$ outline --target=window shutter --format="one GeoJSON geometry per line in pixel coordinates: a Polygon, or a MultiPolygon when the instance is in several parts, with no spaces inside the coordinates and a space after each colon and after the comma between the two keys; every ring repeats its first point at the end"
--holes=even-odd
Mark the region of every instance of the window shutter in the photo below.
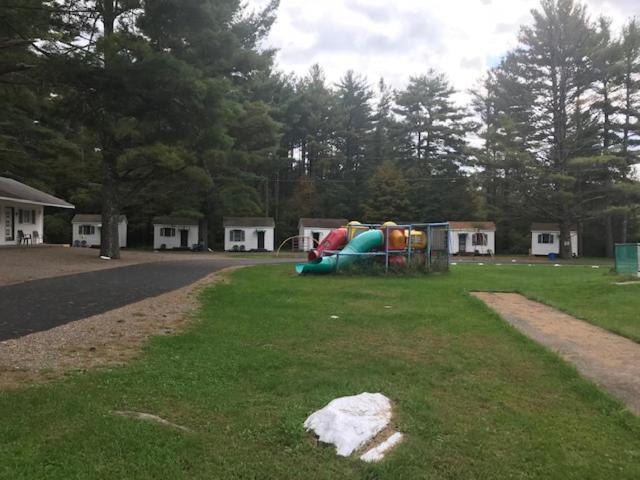
{"type": "Polygon", "coordinates": [[[32,224],[36,225],[36,210],[32,210],[31,213],[32,211],[32,224]]]}
{"type": "Polygon", "coordinates": [[[21,223],[23,222],[23,211],[24,210],[20,209],[18,211],[18,222],[21,223]]]}

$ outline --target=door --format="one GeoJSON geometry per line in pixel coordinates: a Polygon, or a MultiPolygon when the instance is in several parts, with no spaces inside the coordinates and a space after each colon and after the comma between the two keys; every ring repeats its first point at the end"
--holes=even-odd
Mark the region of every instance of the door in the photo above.
{"type": "Polygon", "coordinates": [[[462,234],[458,234],[458,245],[459,243],[458,253],[462,254],[466,253],[467,240],[468,234],[464,233],[460,233],[462,234]]]}
{"type": "Polygon", "coordinates": [[[263,231],[258,231],[257,234],[257,246],[258,250],[264,250],[265,248],[265,232],[263,231]]]}
{"type": "Polygon", "coordinates": [[[312,243],[311,249],[315,249],[320,243],[320,232],[312,232],[312,237],[314,240],[312,243]]]}
{"type": "Polygon", "coordinates": [[[188,248],[189,246],[189,230],[180,230],[180,247],[183,248],[188,248]]]}
{"type": "Polygon", "coordinates": [[[12,207],[5,207],[5,241],[15,241],[15,209],[12,207]]]}

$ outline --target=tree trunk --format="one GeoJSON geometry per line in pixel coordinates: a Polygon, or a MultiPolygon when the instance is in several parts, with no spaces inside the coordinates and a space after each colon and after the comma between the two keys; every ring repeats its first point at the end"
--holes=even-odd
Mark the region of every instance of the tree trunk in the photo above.
{"type": "Polygon", "coordinates": [[[577,239],[578,243],[578,256],[582,257],[583,255],[584,257],[583,244],[584,228],[584,224],[585,223],[581,222],[578,225],[578,233],[577,231],[578,237],[577,239]]]}
{"type": "Polygon", "coordinates": [[[614,243],[613,224],[613,220],[612,215],[608,214],[605,218],[606,251],[606,256],[610,258],[614,257],[614,243]]]}
{"type": "Polygon", "coordinates": [[[572,258],[571,239],[571,222],[566,220],[562,220],[560,227],[560,240],[559,251],[561,259],[568,259],[572,258]]]}
{"type": "Polygon", "coordinates": [[[107,173],[102,189],[102,219],[100,255],[114,259],[120,259],[120,254],[118,223],[119,221],[118,184],[112,173],[107,173]]]}
{"type": "Polygon", "coordinates": [[[201,246],[202,244],[203,251],[208,251],[209,246],[208,237],[209,234],[208,229],[208,211],[206,216],[199,221],[199,234],[198,241],[201,246]]]}
{"type": "Polygon", "coordinates": [[[623,243],[627,243],[628,239],[628,227],[629,213],[625,212],[622,219],[621,225],[621,229],[620,242],[623,243]]]}
{"type": "MultiPolygon", "coordinates": [[[[119,235],[118,231],[119,209],[119,180],[116,169],[117,161],[117,154],[113,150],[113,134],[109,122],[105,122],[101,134],[103,171],[102,194],[102,219],[100,255],[114,259],[120,259],[119,235]]],[[[102,11],[104,31],[104,72],[110,71],[114,59],[115,51],[112,40],[116,18],[116,7],[113,0],[105,0],[102,4],[102,11]]]]}

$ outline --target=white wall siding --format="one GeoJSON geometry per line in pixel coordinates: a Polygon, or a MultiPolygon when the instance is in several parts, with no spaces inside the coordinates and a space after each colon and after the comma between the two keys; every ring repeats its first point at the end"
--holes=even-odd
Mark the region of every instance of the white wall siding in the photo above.
{"type": "Polygon", "coordinates": [[[19,202],[14,202],[2,200],[0,203],[0,245],[18,245],[18,231],[20,230],[27,236],[31,236],[33,242],[34,231],[38,233],[39,237],[39,243],[43,243],[43,206],[19,202]],[[21,223],[19,213],[20,209],[24,210],[35,211],[35,223],[21,223]],[[7,222],[7,208],[13,208],[13,223],[13,227],[12,232],[13,238],[8,238],[7,229],[11,224],[7,222]]]}
{"type": "Polygon", "coordinates": [[[199,230],[197,225],[176,225],[154,224],[154,249],[161,249],[163,245],[167,249],[177,249],[181,248],[181,230],[188,230],[188,248],[198,244],[198,236],[199,230]],[[171,237],[166,237],[159,235],[162,228],[175,228],[175,236],[171,237]]]}
{"type": "MultiPolygon", "coordinates": [[[[552,231],[546,230],[544,231],[532,231],[531,244],[531,254],[534,255],[546,256],[551,253],[559,254],[560,248],[560,231],[552,231]],[[538,243],[538,236],[541,234],[550,234],[554,236],[554,243],[544,244],[538,243]]],[[[571,231],[570,235],[572,255],[577,256],[578,254],[578,237],[576,231],[571,231]]]]}
{"type": "Polygon", "coordinates": [[[274,227],[225,227],[225,236],[224,247],[225,251],[234,251],[234,246],[237,250],[241,250],[243,246],[245,251],[258,250],[258,231],[265,231],[265,242],[264,249],[267,251],[274,251],[274,227]],[[230,235],[231,230],[239,230],[244,231],[244,241],[232,241],[230,235]]]}
{"type": "Polygon", "coordinates": [[[325,228],[301,227],[298,234],[302,237],[308,237],[299,240],[300,249],[304,251],[308,251],[314,248],[317,244],[311,240],[314,233],[319,233],[319,241],[321,244],[324,239],[333,229],[329,228],[325,228]]]}
{"type": "MultiPolygon", "coordinates": [[[[82,247],[82,242],[85,242],[85,246],[92,247],[99,247],[101,244],[101,222],[72,222],[73,236],[73,240],[72,245],[76,246],[77,241],[82,247]],[[80,227],[84,225],[94,226],[94,234],[90,235],[80,233],[80,227]]],[[[127,244],[127,222],[123,221],[118,224],[119,247],[126,248],[127,244]]]]}
{"type": "Polygon", "coordinates": [[[468,229],[463,230],[450,230],[449,236],[450,236],[449,246],[450,254],[459,254],[461,250],[461,246],[459,242],[459,234],[466,234],[466,243],[463,250],[464,252],[473,254],[476,250],[480,255],[487,255],[491,253],[495,253],[495,231],[488,230],[468,229]],[[487,245],[485,246],[478,245],[476,246],[472,245],[473,237],[474,233],[484,233],[487,237],[487,245]]]}

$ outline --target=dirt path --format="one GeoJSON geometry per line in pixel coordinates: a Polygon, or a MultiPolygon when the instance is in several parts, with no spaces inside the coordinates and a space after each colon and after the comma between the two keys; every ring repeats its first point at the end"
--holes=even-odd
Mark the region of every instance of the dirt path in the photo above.
{"type": "Polygon", "coordinates": [[[538,302],[531,301],[519,294],[474,292],[473,296],[481,300],[511,324],[528,336],[559,354],[563,358],[575,365],[579,372],[625,403],[635,414],[640,415],[640,344],[587,323],[538,302]]]}

